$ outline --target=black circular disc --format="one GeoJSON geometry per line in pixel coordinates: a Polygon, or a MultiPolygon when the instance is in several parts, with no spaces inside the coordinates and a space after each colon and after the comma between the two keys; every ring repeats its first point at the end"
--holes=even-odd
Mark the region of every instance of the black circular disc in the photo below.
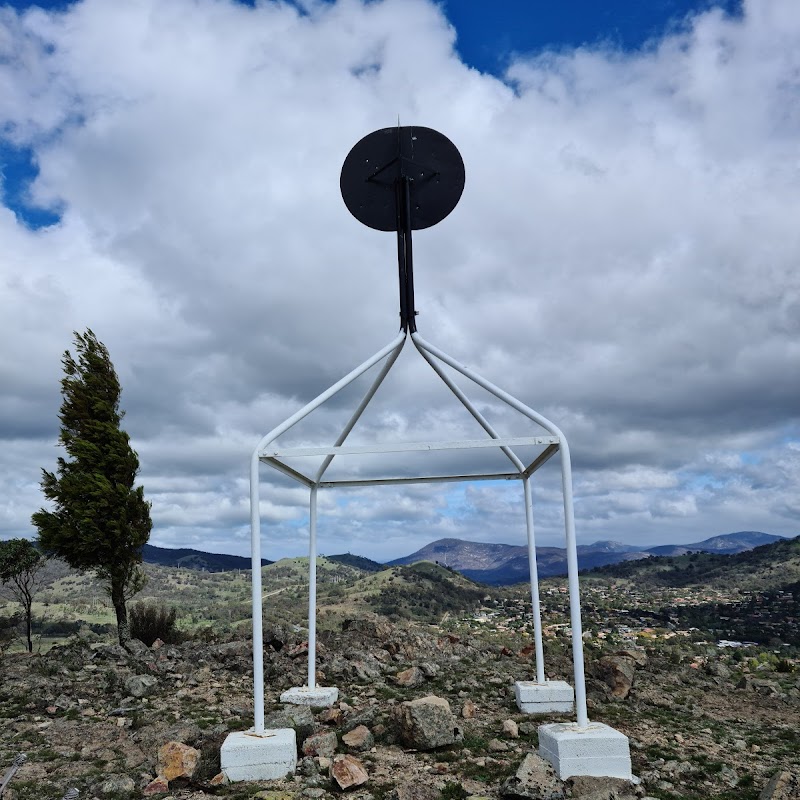
{"type": "Polygon", "coordinates": [[[380,129],[365,136],[350,151],[343,164],[340,180],[341,193],[348,210],[362,223],[379,231],[397,231],[396,180],[405,177],[409,179],[411,206],[411,228],[416,230],[431,227],[445,218],[456,206],[463,191],[465,180],[464,164],[459,152],[453,143],[441,133],[426,127],[409,126],[380,129]]]}

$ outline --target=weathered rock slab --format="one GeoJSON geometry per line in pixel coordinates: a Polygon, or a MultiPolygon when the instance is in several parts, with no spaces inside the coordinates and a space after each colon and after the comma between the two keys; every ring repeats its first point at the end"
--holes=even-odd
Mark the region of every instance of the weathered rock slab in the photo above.
{"type": "Polygon", "coordinates": [[[500,790],[501,796],[507,798],[519,798],[523,800],[559,800],[565,797],[564,785],[556,776],[553,767],[538,755],[530,752],[525,758],[515,774],[503,783],[500,790]]]}
{"type": "Polygon", "coordinates": [[[351,789],[364,784],[368,781],[368,774],[362,763],[352,755],[345,755],[336,757],[330,767],[330,778],[343,790],[351,789]]]}

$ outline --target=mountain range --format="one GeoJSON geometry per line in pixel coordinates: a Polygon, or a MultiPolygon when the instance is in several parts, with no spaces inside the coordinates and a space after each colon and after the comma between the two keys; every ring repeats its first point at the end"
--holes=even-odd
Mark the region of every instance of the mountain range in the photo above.
{"type": "MultiPolygon", "coordinates": [[[[529,580],[527,546],[473,542],[450,538],[435,541],[407,556],[391,561],[390,565],[410,564],[420,561],[432,561],[451,568],[476,581],[491,585],[507,585],[529,580]]],[[[645,559],[654,556],[678,556],[693,552],[728,554],[740,553],[762,545],[780,541],[785,537],[754,531],[742,531],[712,537],[695,543],[680,545],[662,545],[650,547],[640,547],[612,541],[599,541],[592,544],[578,546],[578,564],[581,571],[625,561],[645,559]]],[[[536,547],[536,554],[539,577],[563,575],[567,572],[566,549],[553,547],[536,547]]]]}
{"type": "MultiPolygon", "coordinates": [[[[527,546],[464,541],[456,538],[445,538],[433,542],[407,556],[389,562],[389,567],[425,561],[437,563],[455,570],[470,579],[489,585],[508,585],[529,580],[527,546]]],[[[743,531],[711,537],[692,544],[643,547],[612,541],[599,541],[592,544],[577,546],[580,571],[656,556],[678,556],[694,552],[725,554],[741,553],[762,545],[782,541],[787,538],[756,531],[743,531]]],[[[147,563],[212,572],[250,568],[250,558],[225,554],[214,554],[192,549],[169,549],[147,544],[143,549],[143,560],[147,563]]],[[[563,575],[567,572],[565,549],[553,547],[536,547],[537,564],[540,577],[563,575]]],[[[387,566],[360,556],[342,554],[328,559],[369,572],[382,570],[387,566]]],[[[274,562],[262,558],[263,566],[274,562]]]]}

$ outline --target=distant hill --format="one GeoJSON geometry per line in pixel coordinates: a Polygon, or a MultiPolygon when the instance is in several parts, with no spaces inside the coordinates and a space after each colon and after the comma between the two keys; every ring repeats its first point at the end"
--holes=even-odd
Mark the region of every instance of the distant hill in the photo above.
{"type": "MultiPolygon", "coordinates": [[[[492,543],[469,542],[454,538],[445,538],[433,542],[407,556],[391,561],[390,565],[410,564],[422,561],[434,562],[458,571],[474,581],[495,586],[508,585],[529,580],[527,546],[492,543]]],[[[654,555],[679,555],[692,552],[704,552],[727,554],[743,552],[764,544],[784,541],[784,537],[753,531],[744,531],[712,537],[696,543],[684,545],[665,545],[645,548],[612,541],[601,541],[577,547],[579,570],[584,571],[604,566],[647,559],[654,555]]],[[[564,548],[536,547],[537,566],[540,577],[564,575],[567,571],[566,552],[564,548]]]]}
{"type": "Polygon", "coordinates": [[[327,556],[328,560],[349,566],[369,573],[382,571],[390,568],[385,564],[373,561],[365,557],[348,553],[343,554],[327,556]]]}
{"type": "Polygon", "coordinates": [[[737,553],[698,552],[677,556],[654,556],[643,560],[615,564],[601,567],[587,574],[588,579],[594,576],[627,579],[635,582],[639,587],[656,586],[686,587],[697,585],[745,591],[764,591],[776,589],[800,581],[800,536],[790,539],[775,536],[776,541],[737,553]]]}
{"type": "Polygon", "coordinates": [[[733,554],[749,550],[755,547],[780,541],[783,537],[756,531],[742,531],[723,535],[715,536],[693,544],[656,546],[646,548],[646,555],[665,556],[677,556],[692,552],[705,552],[725,554],[733,554]]]}
{"type": "MultiPolygon", "coordinates": [[[[145,544],[142,551],[142,558],[145,563],[210,572],[220,572],[239,569],[249,570],[251,566],[251,558],[225,554],[217,554],[191,549],[177,549],[163,548],[148,544],[145,544]]],[[[264,566],[274,563],[263,558],[260,563],[264,566]]]]}

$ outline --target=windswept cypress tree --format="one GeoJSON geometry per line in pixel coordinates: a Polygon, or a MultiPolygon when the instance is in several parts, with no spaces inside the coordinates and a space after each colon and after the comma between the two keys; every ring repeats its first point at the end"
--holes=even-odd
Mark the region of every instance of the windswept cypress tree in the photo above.
{"type": "Polygon", "coordinates": [[[120,384],[106,348],[89,329],[83,334],[75,333],[76,359],[66,350],[62,360],[65,375],[61,382],[63,400],[60,411],[61,429],[59,439],[69,458],[58,458],[56,474],[43,470],[42,491],[55,507],[53,511],[40,510],[31,517],[39,532],[39,544],[45,552],[62,558],[72,567],[83,571],[92,570],[105,584],[115,610],[120,644],[125,645],[130,639],[126,602],[145,585],[140,556],[151,530],[150,505],[144,498],[143,487],[133,487],[139,467],[138,458],[120,424],[124,413],[119,410],[120,384]]]}

